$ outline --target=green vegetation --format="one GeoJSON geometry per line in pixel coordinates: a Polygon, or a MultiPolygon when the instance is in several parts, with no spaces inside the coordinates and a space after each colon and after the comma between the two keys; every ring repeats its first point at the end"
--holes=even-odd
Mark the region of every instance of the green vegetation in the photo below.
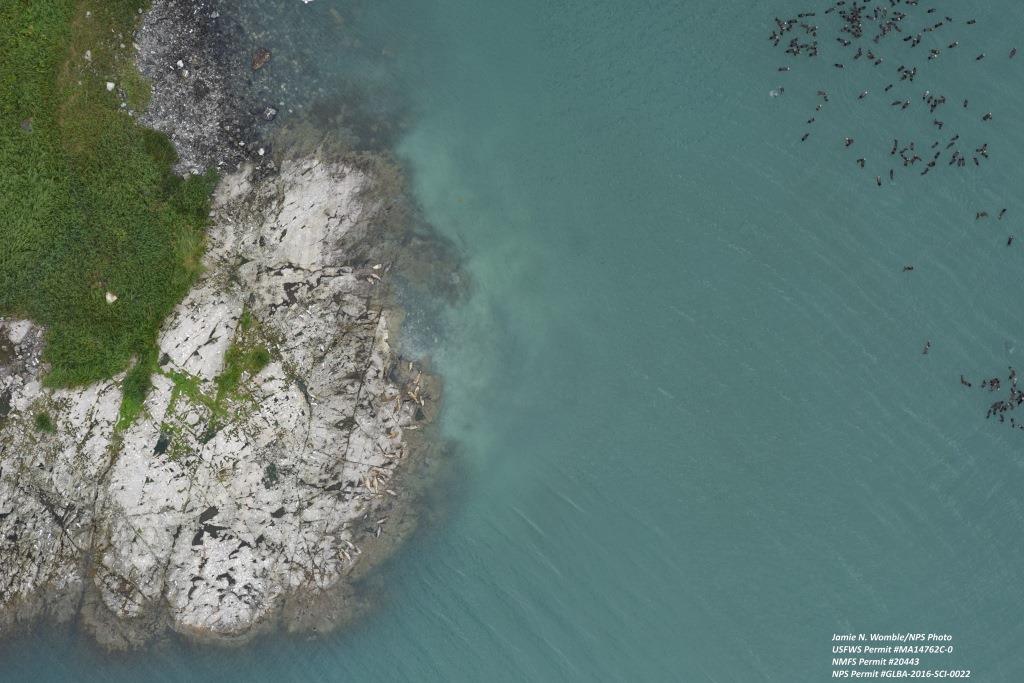
{"type": "Polygon", "coordinates": [[[40,412],[35,414],[34,421],[35,428],[39,431],[49,433],[55,433],[55,427],[50,416],[47,412],[40,412]]]}
{"type": "Polygon", "coordinates": [[[253,320],[250,309],[246,306],[243,310],[243,312],[239,320],[239,329],[244,333],[248,332],[252,328],[253,320]]]}
{"type": "MultiPolygon", "coordinates": [[[[242,389],[242,378],[247,372],[250,377],[258,373],[271,361],[272,353],[260,340],[260,329],[247,308],[240,317],[238,332],[226,352],[224,369],[204,391],[204,383],[199,377],[179,371],[163,371],[164,375],[172,381],[173,387],[166,415],[173,415],[178,401],[183,396],[195,405],[204,407],[209,413],[209,420],[198,440],[204,443],[211,439],[223,425],[231,419],[232,415],[245,410],[246,400],[251,400],[251,396],[242,389]]],[[[182,441],[176,438],[180,430],[172,421],[162,424],[162,433],[167,434],[170,440],[169,457],[178,457],[182,441]]]]}
{"type": "Polygon", "coordinates": [[[151,375],[158,370],[157,362],[157,352],[155,344],[144,350],[139,358],[126,375],[122,387],[122,401],[117,428],[122,429],[130,425],[142,411],[146,395],[151,387],[151,375]]]}
{"type": "MultiPolygon", "coordinates": [[[[45,381],[51,386],[77,385],[112,376],[138,360],[126,379],[122,421],[134,419],[142,405],[155,364],[155,339],[159,324],[190,287],[199,272],[210,194],[216,179],[212,174],[183,180],[170,172],[176,154],[166,137],[137,125],[126,110],[144,105],[149,88],[132,67],[132,32],[144,0],[7,0],[0,4],[0,314],[28,317],[48,327],[45,358],[53,367],[45,381]],[[112,305],[104,299],[108,291],[119,297],[112,305]]],[[[248,368],[254,359],[241,360],[248,368]]]]}
{"type": "Polygon", "coordinates": [[[166,373],[174,385],[167,413],[171,414],[179,397],[183,395],[195,404],[205,406],[213,413],[217,414],[221,412],[214,399],[203,392],[200,378],[187,373],[172,371],[166,373]]]}
{"type": "Polygon", "coordinates": [[[228,349],[225,358],[225,368],[216,381],[217,387],[217,402],[220,403],[223,398],[235,392],[241,379],[242,374],[247,371],[251,374],[256,374],[268,364],[271,358],[269,350],[263,346],[248,348],[235,344],[228,349]]]}

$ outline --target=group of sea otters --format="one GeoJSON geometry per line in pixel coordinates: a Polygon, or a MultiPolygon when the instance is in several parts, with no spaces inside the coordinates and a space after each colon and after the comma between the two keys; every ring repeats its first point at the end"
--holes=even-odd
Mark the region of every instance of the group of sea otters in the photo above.
{"type": "MultiPolygon", "coordinates": [[[[960,25],[975,26],[974,18],[958,21],[947,15],[936,15],[936,8],[925,9],[925,22],[913,19],[912,10],[919,5],[918,0],[867,0],[850,2],[838,0],[822,13],[838,17],[838,33],[834,39],[853,61],[864,60],[883,71],[890,68],[883,53],[883,42],[897,40],[915,50],[928,35],[960,25]]],[[[894,139],[885,166],[890,180],[894,180],[898,167],[922,169],[919,174],[926,175],[944,161],[946,166],[961,168],[971,165],[978,166],[989,157],[988,144],[984,143],[966,152],[962,148],[959,134],[943,135],[919,146],[917,141],[894,139]]],[[[816,23],[817,12],[803,12],[790,19],[774,18],[775,28],[768,37],[774,46],[784,46],[785,53],[794,57],[818,58],[823,50],[818,35],[825,30],[816,23]]],[[[919,67],[896,64],[893,79],[882,88],[886,94],[897,87],[904,92],[889,103],[892,107],[907,111],[917,97],[906,95],[907,84],[912,84],[918,76],[919,67]]],[[[936,131],[944,131],[947,124],[936,115],[946,105],[970,108],[969,99],[951,99],[924,89],[920,98],[936,131]]],[[[810,127],[830,99],[828,91],[818,90],[815,111],[806,122],[810,127]]],[[[941,59],[943,48],[935,47],[918,53],[929,62],[941,59]]],[[[857,94],[857,101],[869,98],[873,91],[866,89],[857,94]]],[[[984,123],[993,120],[993,112],[983,112],[979,117],[984,123]]],[[[948,51],[959,47],[959,40],[951,40],[944,49],[948,51]]],[[[854,146],[855,138],[845,137],[842,144],[848,148],[854,146]]],[[[867,157],[858,157],[855,162],[862,168],[866,167],[867,157]]],[[[846,69],[846,60],[833,63],[836,69],[846,69]]],[[[877,186],[882,186],[883,173],[873,177],[877,186]]],[[[788,65],[778,67],[778,72],[789,72],[792,67],[788,65]]],[[[801,135],[801,142],[812,136],[810,129],[801,135]]],[[[982,61],[987,56],[982,52],[975,56],[974,61],[982,61]]],[[[1008,53],[1010,60],[1016,56],[1017,49],[1012,47],[1008,53]]],[[[786,90],[781,87],[772,93],[781,94],[786,90]]]]}
{"type": "MultiPolygon", "coordinates": [[[[991,404],[986,414],[986,418],[997,417],[1002,424],[1006,422],[1006,413],[1015,409],[1024,403],[1024,391],[1017,390],[1017,372],[1011,365],[1009,369],[1008,380],[1010,387],[1008,400],[999,399],[991,404]]],[[[1000,391],[1002,385],[1001,380],[997,377],[982,379],[981,389],[986,389],[990,392],[1000,391]]],[[[1009,422],[1010,427],[1024,430],[1024,422],[1019,422],[1011,416],[1009,422]]],[[[962,385],[970,388],[974,385],[961,374],[960,381],[962,385]]]]}
{"type": "MultiPolygon", "coordinates": [[[[919,0],[837,0],[821,13],[821,21],[829,27],[819,25],[817,11],[802,12],[789,19],[775,18],[769,40],[792,58],[817,58],[836,44],[843,56],[831,64],[836,69],[845,69],[848,62],[864,60],[882,73],[894,74],[881,89],[886,94],[896,88],[899,94],[887,105],[899,111],[911,109],[925,112],[935,132],[922,145],[914,140],[894,138],[887,154],[883,151],[869,161],[869,155],[856,157],[855,162],[862,169],[870,165],[888,167],[873,177],[875,184],[881,188],[885,176],[894,181],[898,168],[919,170],[922,177],[940,166],[963,169],[980,165],[989,158],[989,143],[964,146],[959,133],[949,131],[941,113],[944,107],[971,110],[969,99],[952,98],[926,90],[908,97],[907,92],[919,75],[919,66],[888,62],[886,48],[905,46],[922,59],[925,66],[942,59],[944,54],[960,47],[960,40],[946,34],[960,26],[975,27],[975,18],[955,19],[933,7],[923,8],[919,0]],[[934,45],[921,47],[924,42],[934,45]]],[[[1009,400],[998,400],[990,405],[986,417],[994,417],[1024,431],[1024,422],[1005,415],[1024,403],[1024,391],[1017,390],[1017,372],[1010,366],[1008,380],[1010,391],[1009,400]]],[[[831,99],[827,90],[817,90],[815,109],[806,122],[810,128],[831,99]]],[[[998,391],[1004,386],[998,377],[982,379],[981,388],[990,392],[998,391]]],[[[857,149],[856,139],[847,136],[841,139],[843,149],[857,149]]],[[[865,88],[856,96],[856,100],[870,100],[874,92],[865,88]]],[[[993,120],[993,112],[984,111],[977,116],[983,124],[993,120]]],[[[989,218],[989,211],[977,211],[975,221],[989,218]]],[[[1006,51],[1008,59],[1016,58],[1018,51],[1014,46],[1006,51]]],[[[800,136],[801,143],[810,139],[813,127],[800,136]]],[[[781,85],[770,94],[777,97],[786,91],[781,85]]],[[[974,385],[961,374],[960,383],[969,388],[974,385]]],[[[1002,220],[1008,209],[998,209],[996,220],[1002,220]]],[[[986,59],[986,54],[981,52],[974,56],[975,63],[986,59]]],[[[778,72],[790,72],[792,65],[778,66],[778,72]]],[[[921,352],[927,355],[932,345],[929,339],[921,352]]],[[[1010,234],[1005,246],[1012,246],[1015,237],[1010,234]]],[[[846,109],[858,106],[855,100],[845,104],[846,109]]],[[[913,265],[905,265],[902,272],[913,272],[913,265]]]]}

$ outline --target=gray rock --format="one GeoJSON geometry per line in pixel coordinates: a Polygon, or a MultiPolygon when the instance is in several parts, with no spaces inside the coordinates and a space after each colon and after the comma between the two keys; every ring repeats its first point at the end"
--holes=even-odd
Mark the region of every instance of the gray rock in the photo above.
{"type": "Polygon", "coordinates": [[[0,432],[0,588],[0,625],[46,616],[69,618],[84,591],[87,623],[108,646],[131,647],[168,627],[189,636],[232,641],[246,639],[277,619],[288,596],[336,589],[361,561],[360,527],[387,515],[376,510],[393,505],[393,480],[407,453],[403,435],[423,400],[417,383],[405,390],[387,376],[396,359],[389,342],[388,312],[375,292],[382,281],[376,270],[345,265],[354,247],[372,242],[377,206],[365,198],[372,178],[348,166],[306,158],[284,162],[280,174],[254,182],[249,166],[224,178],[217,192],[204,275],[166,322],[159,336],[162,365],[140,419],[119,431],[120,377],[79,389],[50,391],[40,384],[41,330],[25,321],[0,321],[0,334],[15,356],[0,367],[0,393],[10,397],[0,432]],[[234,352],[266,347],[270,361],[256,372],[243,371],[236,387],[225,393],[222,378],[234,352]],[[31,417],[43,407],[53,417],[55,434],[34,431],[31,417]]]}
{"type": "Polygon", "coordinates": [[[212,0],[159,0],[145,13],[136,36],[136,60],[140,71],[151,82],[151,97],[147,110],[138,117],[142,123],[168,134],[179,154],[178,173],[200,173],[209,168],[234,168],[249,157],[246,150],[235,144],[229,131],[251,128],[259,118],[248,114],[243,84],[247,66],[244,56],[237,55],[234,46],[242,41],[240,27],[210,9],[212,0]]]}

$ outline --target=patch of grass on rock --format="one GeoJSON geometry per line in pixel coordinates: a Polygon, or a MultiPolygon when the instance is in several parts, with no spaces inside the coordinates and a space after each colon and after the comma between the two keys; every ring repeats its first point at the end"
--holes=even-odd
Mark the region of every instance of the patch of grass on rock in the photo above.
{"type": "Polygon", "coordinates": [[[247,372],[254,375],[263,369],[271,360],[271,354],[265,346],[257,346],[248,348],[233,343],[226,353],[224,371],[216,378],[218,403],[225,397],[235,392],[241,380],[243,373],[247,372]]]}
{"type": "Polygon", "coordinates": [[[45,412],[37,412],[34,418],[34,425],[37,431],[48,433],[55,433],[55,426],[49,413],[45,412]]]}
{"type": "Polygon", "coordinates": [[[53,367],[45,380],[48,386],[76,386],[112,376],[128,367],[133,357],[141,359],[126,379],[124,418],[136,415],[146,393],[158,326],[198,276],[211,192],[217,178],[212,174],[182,180],[170,171],[177,155],[166,137],[137,125],[126,109],[144,104],[148,88],[132,67],[132,33],[145,0],[8,0],[0,4],[0,314],[28,317],[48,328],[44,358],[53,367]],[[117,296],[115,303],[107,303],[107,291],[117,296]]]}

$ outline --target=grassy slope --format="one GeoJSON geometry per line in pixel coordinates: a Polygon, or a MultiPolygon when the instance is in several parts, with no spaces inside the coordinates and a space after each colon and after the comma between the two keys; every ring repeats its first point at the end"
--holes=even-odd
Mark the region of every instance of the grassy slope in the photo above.
{"type": "Polygon", "coordinates": [[[144,0],[6,0],[0,3],[0,314],[26,316],[48,327],[46,358],[53,366],[46,382],[53,386],[81,384],[113,375],[138,357],[140,366],[126,384],[126,404],[141,400],[155,356],[156,329],[198,275],[213,175],[182,180],[169,171],[176,155],[166,137],[138,126],[121,107],[120,90],[134,107],[147,96],[131,62],[133,26],[144,0]],[[108,290],[120,297],[112,306],[103,299],[108,290]],[[107,81],[117,82],[118,90],[107,92],[107,81]]]}

